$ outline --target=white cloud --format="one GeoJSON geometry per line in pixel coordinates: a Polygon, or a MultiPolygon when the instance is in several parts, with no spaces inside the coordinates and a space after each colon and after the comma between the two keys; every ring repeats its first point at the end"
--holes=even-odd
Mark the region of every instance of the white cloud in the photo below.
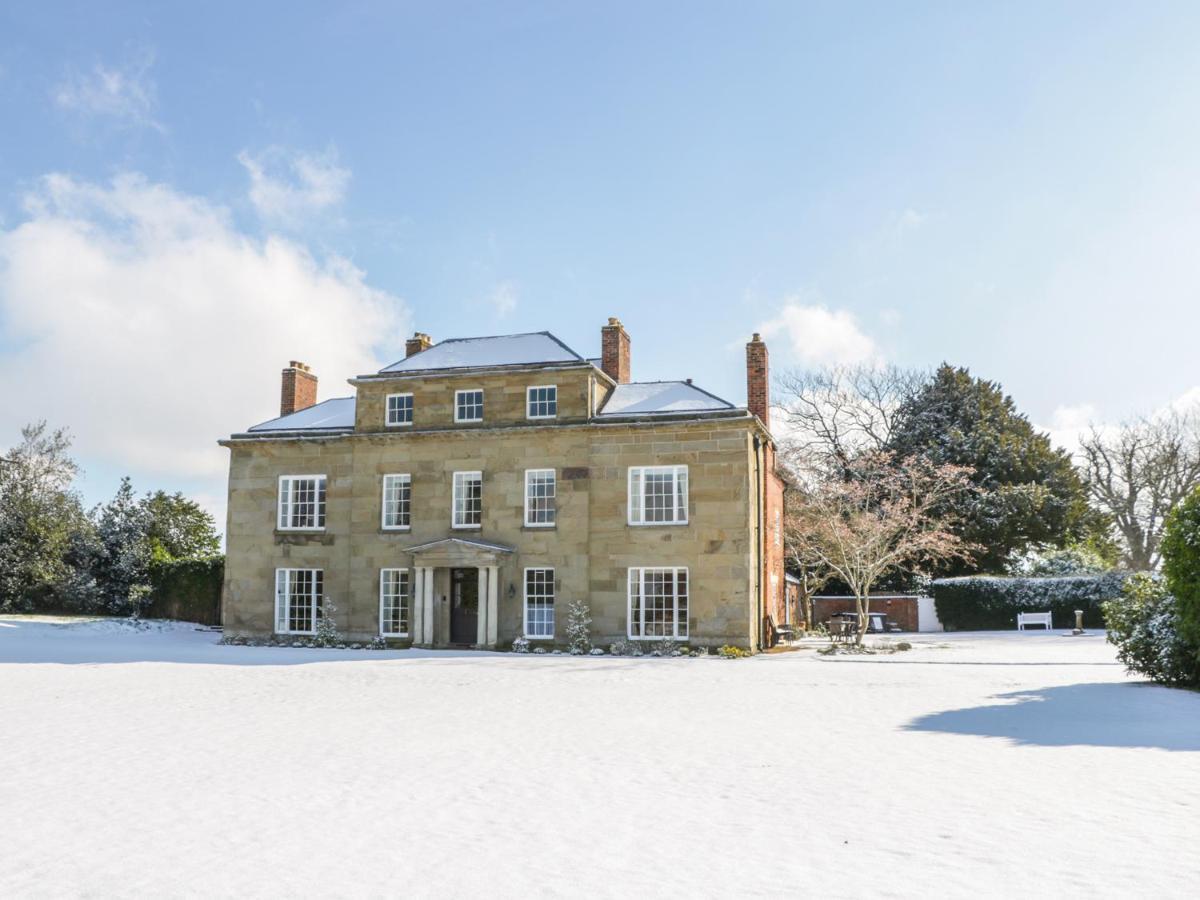
{"type": "Polygon", "coordinates": [[[1079,438],[1088,432],[1093,424],[1097,422],[1097,409],[1094,404],[1084,403],[1083,404],[1058,406],[1053,412],[1049,426],[1036,426],[1042,431],[1048,434],[1053,445],[1066,450],[1073,455],[1079,451],[1079,438]]]}
{"type": "Polygon", "coordinates": [[[860,329],[854,316],[846,310],[831,310],[822,304],[805,304],[800,296],[787,299],[776,317],[760,325],[758,331],[767,338],[781,333],[788,341],[790,351],[795,360],[803,365],[816,366],[868,364],[880,361],[881,355],[874,340],[860,329]]]}
{"type": "Polygon", "coordinates": [[[896,232],[900,234],[920,228],[927,222],[929,218],[928,214],[920,212],[911,208],[907,208],[895,217],[894,227],[896,232]]]}
{"type": "Polygon", "coordinates": [[[154,61],[153,53],[146,52],[133,62],[120,67],[111,67],[98,63],[88,72],[69,72],[63,81],[53,91],[54,102],[60,108],[89,118],[104,118],[126,124],[165,130],[154,118],[156,102],[156,86],[149,73],[154,61]]]}
{"type": "Polygon", "coordinates": [[[489,296],[488,301],[493,308],[497,318],[505,318],[515,310],[518,303],[518,293],[515,285],[511,282],[505,282],[496,286],[489,296]]]}
{"type": "Polygon", "coordinates": [[[258,240],[234,230],[225,211],[201,199],[128,173],[107,184],[84,183],[62,175],[46,176],[26,202],[26,220],[0,233],[0,308],[7,348],[0,358],[0,420],[11,437],[22,422],[44,418],[73,430],[79,455],[136,476],[156,474],[207,479],[213,496],[222,496],[228,454],[214,441],[278,414],[278,377],[288,359],[304,359],[321,376],[320,399],[352,393],[343,378],[379,368],[374,345],[407,332],[408,316],[399,300],[367,285],[363,273],[339,257],[319,261],[298,244],[276,236],[258,240]]]}
{"type": "Polygon", "coordinates": [[[236,156],[251,178],[249,197],[260,216],[270,222],[292,226],[303,224],[310,217],[339,205],[343,199],[352,173],[338,164],[336,151],[331,149],[321,153],[308,153],[272,146],[256,155],[244,150],[236,156]]]}

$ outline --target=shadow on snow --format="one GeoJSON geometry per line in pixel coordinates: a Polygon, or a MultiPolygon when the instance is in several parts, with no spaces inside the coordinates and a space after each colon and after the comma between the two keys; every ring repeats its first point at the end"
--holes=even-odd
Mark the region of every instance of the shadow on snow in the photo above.
{"type": "Polygon", "coordinates": [[[1085,683],[1000,694],[994,698],[1005,702],[926,715],[907,723],[904,730],[1004,738],[1026,745],[1065,747],[1081,745],[1103,747],[1155,748],[1173,751],[1200,751],[1200,693],[1135,682],[1085,683]]]}

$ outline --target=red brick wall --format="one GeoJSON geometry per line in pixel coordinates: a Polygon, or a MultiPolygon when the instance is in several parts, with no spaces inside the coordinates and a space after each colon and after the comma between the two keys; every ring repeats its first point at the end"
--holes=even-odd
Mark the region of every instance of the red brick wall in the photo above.
{"type": "Polygon", "coordinates": [[[783,482],[776,473],[776,452],[773,445],[767,443],[764,449],[766,480],[765,491],[764,569],[763,583],[766,590],[764,610],[773,625],[779,626],[787,622],[786,609],[787,598],[784,564],[784,551],[782,521],[784,488],[783,482]]]}
{"type": "MultiPolygon", "coordinates": [[[[887,619],[896,623],[904,632],[918,632],[918,606],[916,597],[882,597],[871,599],[869,611],[875,613],[884,613],[887,619]]],[[[856,612],[855,598],[814,598],[813,603],[815,624],[827,623],[832,615],[839,612],[856,612]]]]}

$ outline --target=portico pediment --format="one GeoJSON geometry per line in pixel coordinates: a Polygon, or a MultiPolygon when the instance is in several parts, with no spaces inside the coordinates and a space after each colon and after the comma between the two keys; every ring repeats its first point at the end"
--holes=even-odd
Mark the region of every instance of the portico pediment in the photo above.
{"type": "Polygon", "coordinates": [[[413,566],[428,567],[485,567],[499,565],[504,556],[514,552],[515,548],[497,543],[454,537],[450,537],[406,548],[406,552],[413,553],[413,566]]]}

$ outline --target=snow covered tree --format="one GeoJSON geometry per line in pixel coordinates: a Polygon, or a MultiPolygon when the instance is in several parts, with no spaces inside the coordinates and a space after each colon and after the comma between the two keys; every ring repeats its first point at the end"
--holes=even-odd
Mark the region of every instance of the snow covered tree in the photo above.
{"type": "Polygon", "coordinates": [[[1197,664],[1200,669],[1200,488],[1196,488],[1189,496],[1176,506],[1168,518],[1162,543],[1164,575],[1170,592],[1176,597],[1180,635],[1189,646],[1197,649],[1197,664]]]}
{"type": "MultiPolygon", "coordinates": [[[[1089,534],[1100,521],[1088,505],[1085,487],[1067,452],[1053,447],[1048,437],[1036,431],[998,384],[974,377],[965,369],[943,364],[932,379],[902,405],[895,418],[886,448],[898,459],[921,457],[934,464],[969,467],[976,492],[955,494],[945,512],[956,522],[957,533],[963,540],[980,548],[974,559],[976,570],[1002,572],[1007,560],[1037,546],[1064,546],[1089,534]]],[[[960,574],[969,569],[965,557],[948,557],[938,575],[960,574]]]]}
{"type": "Polygon", "coordinates": [[[150,589],[149,570],[151,555],[147,532],[149,518],[145,506],[135,498],[130,478],[124,477],[115,498],[95,511],[95,524],[98,546],[92,569],[104,605],[108,611],[137,614],[147,600],[150,589]]]}
{"type": "Polygon", "coordinates": [[[567,614],[566,633],[569,652],[573,655],[587,655],[591,650],[590,629],[592,622],[588,605],[582,598],[574,597],[568,605],[567,614]]]}
{"type": "Polygon", "coordinates": [[[776,380],[777,403],[785,423],[783,455],[796,467],[845,470],[859,454],[883,450],[887,446],[899,412],[918,392],[929,379],[928,373],[895,367],[844,366],[815,370],[795,370],[782,373],[776,380]]]}
{"type": "Polygon", "coordinates": [[[79,470],[69,455],[71,440],[65,428],[51,432],[44,421],[23,427],[21,441],[0,463],[0,610],[65,609],[70,587],[87,572],[87,552],[80,553],[90,538],[91,526],[71,485],[79,470]]]}
{"type": "Polygon", "coordinates": [[[213,516],[197,504],[180,493],[170,494],[160,490],[149,494],[142,500],[147,516],[147,536],[152,556],[157,560],[180,559],[195,559],[212,556],[220,552],[220,540],[213,516]]]}
{"type": "Polygon", "coordinates": [[[1193,410],[1188,412],[1175,412],[1142,419],[1110,429],[1095,428],[1081,439],[1080,456],[1085,482],[1092,501],[1110,520],[1121,545],[1123,566],[1133,571],[1151,571],[1157,569],[1161,560],[1160,548],[1165,522],[1172,509],[1200,484],[1200,412],[1193,410]]]}
{"type": "Polygon", "coordinates": [[[342,642],[342,637],[336,626],[336,616],[337,608],[330,596],[326,595],[321,598],[320,607],[318,611],[318,619],[313,641],[316,645],[322,647],[333,647],[342,642]]]}
{"type": "Polygon", "coordinates": [[[968,558],[973,549],[957,533],[953,511],[961,506],[961,496],[971,494],[970,470],[960,466],[934,464],[920,456],[897,460],[885,453],[863,454],[851,462],[847,478],[830,477],[809,491],[793,513],[797,527],[803,534],[817,560],[848,587],[855,597],[858,616],[857,642],[860,646],[869,623],[871,590],[884,576],[900,570],[914,571],[955,559],[968,558]]]}
{"type": "Polygon", "coordinates": [[[1011,560],[1006,573],[1016,577],[1033,577],[1054,578],[1102,574],[1115,568],[1113,562],[1089,544],[1074,544],[1064,548],[1040,548],[1030,551],[1011,560]]]}

